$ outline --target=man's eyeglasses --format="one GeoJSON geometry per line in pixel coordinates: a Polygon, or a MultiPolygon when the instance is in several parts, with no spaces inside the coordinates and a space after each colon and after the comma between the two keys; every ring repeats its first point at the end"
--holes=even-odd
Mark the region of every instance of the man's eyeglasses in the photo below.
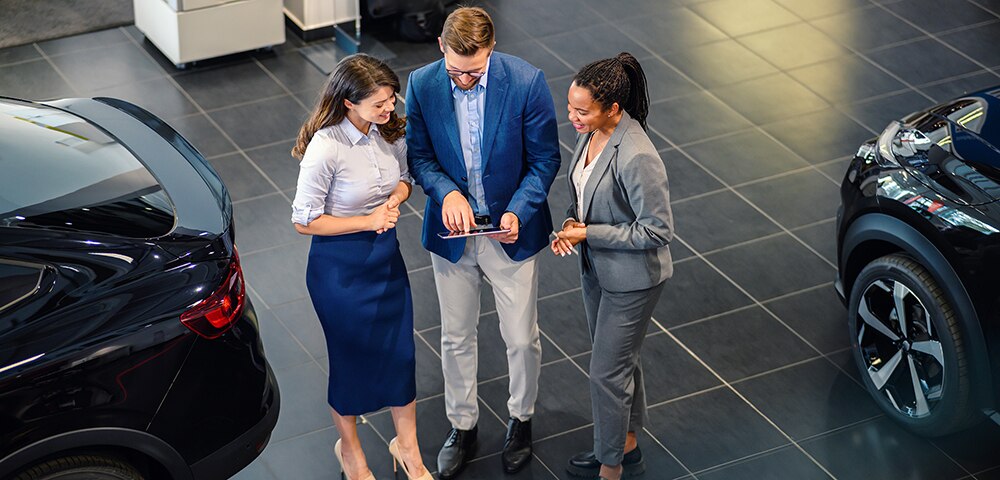
{"type": "Polygon", "coordinates": [[[484,76],[486,72],[478,71],[466,71],[454,69],[446,69],[447,74],[451,77],[457,78],[463,75],[468,75],[473,78],[480,78],[484,76]]]}

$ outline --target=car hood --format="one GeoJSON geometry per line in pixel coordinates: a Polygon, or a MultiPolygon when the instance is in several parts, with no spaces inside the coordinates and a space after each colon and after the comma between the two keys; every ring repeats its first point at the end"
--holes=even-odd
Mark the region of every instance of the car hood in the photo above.
{"type": "Polygon", "coordinates": [[[919,180],[943,196],[961,204],[980,205],[1000,200],[1000,104],[1000,89],[995,88],[974,93],[911,115],[904,120],[905,126],[925,134],[930,143],[924,152],[904,159],[899,163],[919,180]]]}

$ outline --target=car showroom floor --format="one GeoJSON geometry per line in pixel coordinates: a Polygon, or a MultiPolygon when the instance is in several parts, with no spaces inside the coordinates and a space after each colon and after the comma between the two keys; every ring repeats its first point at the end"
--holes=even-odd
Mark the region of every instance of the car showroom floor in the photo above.
{"type": "MultiPolygon", "coordinates": [[[[492,0],[485,4],[498,26],[498,50],[521,56],[545,70],[556,102],[565,167],[575,134],[565,118],[565,93],[574,71],[589,61],[629,50],[641,60],[651,87],[650,133],[667,167],[676,219],[675,272],[658,304],[643,352],[651,422],[640,435],[650,479],[695,478],[1000,479],[1000,427],[987,423],[960,435],[930,440],[911,435],[883,417],[862,388],[851,357],[844,310],[832,289],[836,263],[834,223],[840,178],[856,146],[899,115],[967,91],[1000,83],[1000,2],[993,0],[629,0],[492,0]]],[[[309,239],[296,234],[288,221],[298,165],[287,153],[324,77],[298,51],[304,44],[292,35],[272,53],[244,55],[178,72],[131,26],[0,51],[0,95],[39,99],[73,96],[113,96],[131,100],[161,116],[195,144],[222,175],[234,200],[239,248],[263,332],[267,354],[283,392],[281,416],[267,449],[238,479],[334,479],[339,471],[331,450],[336,437],[325,401],[327,367],[324,340],[303,284],[309,239]]],[[[565,478],[564,463],[571,454],[590,447],[591,419],[586,368],[590,350],[579,288],[577,260],[541,252],[539,317],[544,363],[534,425],[535,457],[528,469],[510,478],[565,478]]],[[[439,315],[429,254],[419,245],[423,196],[417,192],[405,208],[397,229],[414,291],[417,354],[418,422],[425,462],[430,467],[449,427],[443,413],[439,315]]],[[[506,419],[507,366],[490,293],[483,294],[480,341],[481,450],[462,478],[504,478],[498,457],[506,419]]],[[[386,411],[368,415],[360,428],[370,463],[378,479],[392,476],[386,442],[394,433],[386,411]]],[[[440,56],[435,45],[385,41],[400,77],[440,56]]],[[[560,213],[569,202],[565,174],[552,187],[551,208],[560,213]]]]}

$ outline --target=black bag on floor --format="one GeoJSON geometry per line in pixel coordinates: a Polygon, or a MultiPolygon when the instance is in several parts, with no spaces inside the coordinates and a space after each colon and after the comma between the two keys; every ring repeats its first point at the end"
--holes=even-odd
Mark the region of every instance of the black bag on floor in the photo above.
{"type": "Polygon", "coordinates": [[[404,40],[415,42],[426,42],[434,40],[440,35],[445,17],[446,18],[443,0],[411,0],[403,7],[397,18],[397,33],[404,40]]]}

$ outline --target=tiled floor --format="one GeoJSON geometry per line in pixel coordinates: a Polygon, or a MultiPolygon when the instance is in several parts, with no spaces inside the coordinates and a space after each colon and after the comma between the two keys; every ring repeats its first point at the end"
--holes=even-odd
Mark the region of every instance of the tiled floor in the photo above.
{"type": "MultiPolygon", "coordinates": [[[[498,50],[517,54],[545,70],[561,117],[572,73],[588,61],[628,50],[640,58],[649,77],[652,100],[650,130],[669,171],[676,220],[675,273],[660,301],[644,350],[651,420],[640,439],[649,466],[646,478],[755,479],[915,479],[1000,478],[999,427],[988,423],[953,437],[930,440],[912,436],[882,416],[862,389],[849,354],[843,310],[832,289],[836,261],[833,217],[838,203],[838,184],[849,154],[895,116],[969,90],[1000,83],[1000,2],[993,0],[491,0],[485,3],[498,26],[498,50]]],[[[0,51],[0,95],[41,99],[75,95],[123,97],[146,107],[171,123],[206,155],[226,180],[235,204],[239,244],[269,356],[284,395],[281,416],[269,446],[258,460],[237,476],[242,479],[335,479],[338,468],[330,450],[336,436],[325,403],[326,348],[307,296],[303,277],[309,240],[294,233],[288,220],[298,166],[287,153],[324,77],[297,52],[304,44],[293,37],[272,52],[244,56],[178,72],[132,26],[0,51]]],[[[575,260],[542,253],[539,307],[545,361],[535,423],[536,455],[529,468],[512,478],[564,478],[565,459],[590,445],[591,425],[586,371],[589,349],[575,260]]],[[[429,256],[419,244],[423,196],[417,193],[398,227],[414,290],[418,372],[418,421],[425,462],[431,467],[446,430],[439,363],[439,316],[429,256]]],[[[492,298],[483,294],[480,377],[481,449],[463,478],[503,478],[498,457],[506,415],[507,376],[492,298]]],[[[384,444],[393,434],[388,413],[368,415],[361,431],[375,476],[389,479],[392,466],[384,444]]],[[[402,76],[439,56],[435,46],[384,41],[398,56],[391,63],[402,76]]],[[[559,212],[569,201],[564,177],[558,178],[551,192],[552,208],[559,212]]],[[[564,119],[560,132],[566,160],[575,136],[564,119]]]]}

